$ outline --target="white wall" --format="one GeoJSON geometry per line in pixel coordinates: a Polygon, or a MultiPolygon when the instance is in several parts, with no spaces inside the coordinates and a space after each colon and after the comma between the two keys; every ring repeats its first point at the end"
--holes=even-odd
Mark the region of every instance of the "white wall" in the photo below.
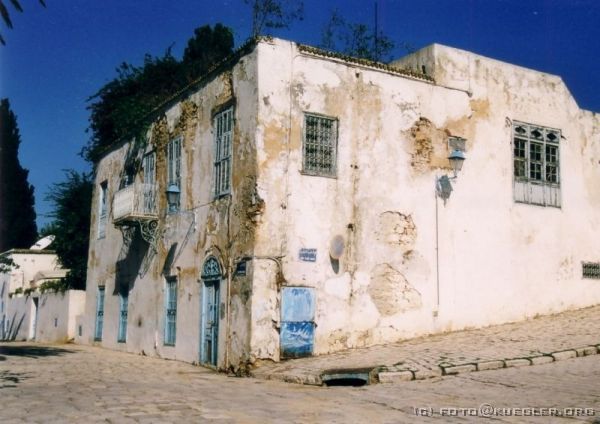
{"type": "MultiPolygon", "coordinates": [[[[305,55],[287,41],[260,44],[259,97],[269,99],[259,106],[259,187],[267,205],[257,239],[257,250],[266,255],[277,255],[283,245],[283,274],[286,285],[315,287],[317,295],[315,354],[387,342],[423,334],[493,324],[600,303],[600,283],[581,278],[581,261],[600,261],[597,241],[592,229],[599,225],[600,196],[597,191],[600,151],[598,115],[580,110],[559,78],[437,45],[428,74],[436,76],[438,85],[346,63],[342,60],[305,55]],[[560,141],[562,209],[514,203],[513,199],[511,126],[512,119],[560,129],[565,139],[560,141]],[[302,175],[303,114],[306,110],[339,119],[337,178],[329,178],[302,175]],[[446,140],[449,135],[467,138],[467,160],[447,204],[434,198],[435,177],[449,173],[446,140]],[[339,234],[345,237],[347,249],[336,275],[328,255],[330,239],[339,234]],[[299,248],[317,248],[317,263],[299,261],[299,248]]],[[[278,334],[271,321],[278,321],[279,292],[274,281],[276,274],[256,264],[253,306],[253,355],[278,358],[278,334]]]]}
{"type": "Polygon", "coordinates": [[[36,341],[41,342],[62,343],[75,339],[76,329],[76,316],[83,313],[85,302],[85,291],[81,290],[69,290],[63,293],[44,293],[39,296],[36,336],[36,341]]]}

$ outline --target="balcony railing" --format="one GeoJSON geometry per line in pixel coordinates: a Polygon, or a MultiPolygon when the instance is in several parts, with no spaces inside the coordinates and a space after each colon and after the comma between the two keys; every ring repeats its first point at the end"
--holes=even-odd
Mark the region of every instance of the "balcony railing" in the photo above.
{"type": "Polygon", "coordinates": [[[136,183],[122,189],[115,193],[113,204],[113,221],[115,225],[124,224],[131,221],[152,220],[158,218],[157,199],[157,188],[155,184],[136,183]]]}

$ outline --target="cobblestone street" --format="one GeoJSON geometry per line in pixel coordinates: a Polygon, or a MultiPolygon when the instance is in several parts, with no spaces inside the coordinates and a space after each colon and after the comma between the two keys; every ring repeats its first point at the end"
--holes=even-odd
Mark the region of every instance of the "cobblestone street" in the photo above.
{"type": "MultiPolygon", "coordinates": [[[[253,379],[228,377],[193,365],[76,345],[48,345],[17,343],[2,343],[0,349],[0,423],[62,423],[66,422],[141,423],[195,422],[242,423],[381,423],[428,422],[431,418],[415,415],[415,408],[441,422],[455,421],[463,422],[465,418],[439,415],[443,413],[461,415],[460,411],[440,408],[447,407],[475,408],[467,412],[471,414],[483,403],[499,408],[533,407],[558,409],[563,412],[562,408],[581,408],[581,419],[591,422],[596,418],[587,408],[595,408],[594,414],[600,414],[600,355],[571,359],[539,366],[486,371],[398,384],[381,384],[359,387],[316,387],[253,379]]],[[[569,422],[564,418],[532,417],[502,417],[497,417],[500,422],[569,422]]],[[[472,421],[479,419],[471,416],[465,419],[472,421]]]]}
{"type": "Polygon", "coordinates": [[[332,354],[266,364],[253,372],[256,377],[308,384],[321,384],[321,373],[333,369],[374,368],[382,370],[379,374],[381,380],[391,381],[429,378],[446,374],[511,367],[534,365],[580,356],[596,355],[600,348],[600,305],[517,322],[477,329],[432,335],[381,346],[350,350],[332,354]]]}

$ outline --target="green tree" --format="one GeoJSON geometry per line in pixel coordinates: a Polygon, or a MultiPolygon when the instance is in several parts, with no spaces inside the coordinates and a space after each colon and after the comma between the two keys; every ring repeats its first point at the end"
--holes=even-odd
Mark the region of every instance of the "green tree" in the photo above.
{"type": "Polygon", "coordinates": [[[218,23],[213,29],[208,25],[195,29],[195,35],[188,42],[182,62],[175,58],[169,50],[161,57],[145,56],[143,65],[139,66],[123,63],[117,70],[117,77],[105,85],[88,99],[90,113],[89,126],[92,135],[81,153],[86,160],[95,163],[109,146],[121,139],[139,135],[147,124],[146,119],[152,111],[191,82],[207,72],[212,66],[233,52],[233,36],[231,30],[218,23]]]}
{"type": "Polygon", "coordinates": [[[35,242],[37,237],[36,214],[34,208],[34,187],[28,183],[29,171],[20,165],[18,155],[21,139],[15,114],[11,111],[8,99],[1,99],[0,104],[0,252],[15,248],[28,248],[35,242]]]}
{"type": "Polygon", "coordinates": [[[244,0],[246,4],[251,7],[252,15],[252,38],[261,35],[267,28],[274,29],[288,28],[293,21],[298,20],[303,20],[304,12],[304,6],[302,1],[288,0],[244,0]]]}
{"type": "Polygon", "coordinates": [[[353,23],[349,22],[340,14],[338,10],[333,10],[329,19],[322,31],[322,36],[321,47],[330,50],[339,52],[347,55],[374,61],[378,61],[389,60],[389,55],[395,46],[394,41],[382,32],[374,29],[363,23],[353,23]]]}
{"type": "MultiPolygon", "coordinates": [[[[3,0],[0,0],[0,15],[2,19],[6,25],[9,29],[13,27],[12,21],[10,17],[10,13],[3,0]]],[[[18,0],[9,0],[15,10],[19,12],[23,12],[23,9],[18,0]]],[[[5,45],[5,40],[0,33],[0,44],[5,45]]],[[[46,7],[45,0],[38,0],[42,6],[46,7]]]]}
{"type": "Polygon", "coordinates": [[[90,111],[89,126],[92,136],[82,152],[85,159],[91,162],[96,162],[106,148],[123,138],[139,132],[144,124],[144,117],[181,87],[180,64],[168,50],[163,57],[154,57],[146,55],[142,66],[135,66],[124,62],[117,70],[117,77],[105,85],[96,93],[87,100],[92,103],[87,107],[90,111]]]}
{"type": "Polygon", "coordinates": [[[90,215],[92,198],[93,184],[91,174],[81,173],[69,169],[66,173],[66,180],[52,185],[46,199],[53,204],[53,211],[48,215],[54,219],[49,225],[43,228],[42,235],[55,235],[52,247],[55,251],[62,266],[70,270],[65,278],[66,286],[71,289],[85,289],[87,270],[87,264],[90,227],[90,215]]]}
{"type": "Polygon", "coordinates": [[[212,29],[209,24],[195,29],[193,38],[189,39],[183,55],[182,64],[183,71],[187,82],[190,82],[207,72],[211,66],[218,62],[232,53],[234,46],[234,38],[231,29],[219,23],[217,23],[212,29]]]}
{"type": "Polygon", "coordinates": [[[3,255],[0,254],[0,273],[8,273],[15,269],[19,268],[19,267],[10,257],[3,255]]]}

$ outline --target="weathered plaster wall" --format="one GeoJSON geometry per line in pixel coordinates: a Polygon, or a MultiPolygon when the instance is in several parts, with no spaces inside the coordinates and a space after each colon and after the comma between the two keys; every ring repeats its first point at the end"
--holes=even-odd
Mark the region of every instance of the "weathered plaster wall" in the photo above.
{"type": "MultiPolygon", "coordinates": [[[[600,255],[592,230],[598,226],[598,196],[595,183],[599,178],[599,116],[580,110],[559,78],[440,46],[422,53],[428,74],[436,77],[437,85],[329,59],[301,54],[293,43],[277,40],[259,45],[259,125],[257,142],[259,170],[258,188],[266,207],[256,239],[256,251],[264,255],[283,255],[283,285],[315,287],[317,304],[315,354],[387,342],[421,334],[493,324],[600,302],[600,286],[593,280],[581,279],[581,260],[600,261],[600,255]],[[514,203],[513,199],[511,126],[512,119],[562,129],[561,151],[562,209],[514,203]],[[339,119],[337,179],[302,175],[302,129],[305,110],[339,119]],[[435,177],[447,173],[448,135],[467,138],[467,160],[447,204],[439,201],[436,221],[435,177]],[[346,239],[346,250],[336,272],[328,253],[330,241],[338,234],[346,239]],[[317,248],[317,263],[301,262],[298,257],[299,248],[317,248]]],[[[252,357],[278,359],[279,294],[275,264],[254,265],[252,357]]]]}
{"type": "MultiPolygon", "coordinates": [[[[581,278],[581,261],[600,261],[592,229],[599,225],[600,195],[594,183],[600,178],[600,117],[580,110],[559,78],[437,45],[429,48],[402,62],[436,77],[435,83],[302,52],[294,43],[267,39],[224,71],[200,84],[197,91],[166,109],[149,130],[149,148],[157,151],[160,217],[157,254],[152,258],[144,241],[133,237],[130,246],[109,218],[105,238],[97,239],[98,192],[94,197],[86,305],[81,341],[93,344],[97,286],[106,286],[103,346],[137,353],[198,362],[202,294],[201,267],[208,256],[217,256],[222,269],[218,366],[243,373],[245,364],[264,359],[279,360],[280,300],[282,285],[313,287],[316,294],[315,354],[387,342],[423,334],[498,323],[600,302],[600,285],[581,278]],[[561,129],[561,208],[516,204],[513,199],[512,119],[561,129]],[[302,174],[303,112],[322,114],[338,120],[337,176],[333,179],[302,174]],[[235,109],[231,196],[213,199],[214,137],[212,130],[213,114],[231,103],[235,109]],[[181,212],[167,215],[165,143],[179,135],[183,136],[181,212]],[[467,161],[446,204],[435,198],[436,177],[449,173],[447,136],[465,137],[467,161]],[[142,266],[150,258],[148,270],[130,281],[127,343],[117,343],[119,300],[115,283],[116,263],[142,266]],[[163,344],[165,275],[178,276],[177,343],[173,348],[163,344]],[[343,237],[346,249],[337,263],[329,257],[329,245],[335,236],[343,237]],[[318,249],[316,263],[299,260],[300,248],[318,249]],[[234,275],[233,271],[242,258],[249,260],[246,275],[234,275]]],[[[96,186],[107,180],[110,201],[118,188],[130,144],[109,152],[97,166],[96,186]]]]}
{"type": "MultiPolygon", "coordinates": [[[[94,201],[92,208],[92,235],[90,247],[86,306],[82,342],[93,343],[98,285],[106,285],[106,294],[102,346],[132,352],[194,362],[199,360],[200,329],[202,294],[201,270],[205,260],[212,255],[219,260],[223,274],[220,289],[220,309],[218,366],[223,369],[229,365],[235,370],[247,362],[250,307],[251,275],[234,278],[232,270],[239,258],[252,256],[255,221],[260,219],[260,199],[255,195],[256,165],[254,144],[257,112],[256,75],[256,54],[250,52],[219,74],[201,83],[197,90],[168,108],[155,121],[148,133],[149,141],[146,151],[156,151],[159,216],[157,254],[152,256],[148,244],[137,235],[133,235],[131,245],[127,245],[120,231],[112,225],[112,214],[109,218],[105,239],[97,238],[99,184],[108,180],[109,206],[118,188],[131,143],[108,153],[97,166],[94,201]],[[233,171],[231,195],[214,199],[214,146],[213,115],[229,105],[234,107],[233,171]],[[166,191],[167,181],[166,146],[170,139],[182,136],[181,187],[180,211],[176,213],[167,213],[166,191]],[[149,263],[147,272],[132,278],[129,287],[127,343],[117,343],[119,308],[118,290],[115,286],[117,261],[126,270],[149,263]],[[176,346],[164,346],[164,304],[165,276],[176,276],[178,280],[176,346]]],[[[135,178],[141,179],[141,170],[135,178]]]]}
{"type": "Polygon", "coordinates": [[[85,300],[85,291],[81,290],[69,290],[63,293],[45,293],[39,295],[35,340],[39,342],[62,343],[75,339],[76,329],[75,322],[76,316],[84,312],[85,300]]]}

